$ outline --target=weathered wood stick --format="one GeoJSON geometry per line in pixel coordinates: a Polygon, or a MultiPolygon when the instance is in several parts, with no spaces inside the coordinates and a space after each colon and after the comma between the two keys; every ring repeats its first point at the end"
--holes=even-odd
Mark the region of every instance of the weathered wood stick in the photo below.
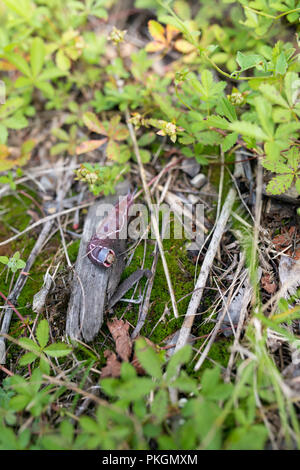
{"type": "MultiPolygon", "coordinates": [[[[69,337],[74,340],[79,339],[86,341],[92,341],[99,331],[103,322],[104,312],[108,302],[115,291],[119,283],[121,275],[125,266],[123,255],[118,256],[116,262],[109,268],[94,265],[88,258],[86,251],[87,247],[92,235],[96,232],[97,227],[105,215],[104,205],[115,204],[118,200],[118,196],[128,193],[128,185],[123,185],[119,190],[117,195],[107,197],[95,203],[89,210],[85,222],[84,228],[74,272],[72,291],[67,313],[66,332],[69,337]]],[[[125,251],[126,245],[126,240],[121,239],[119,247],[121,253],[125,251]]]]}

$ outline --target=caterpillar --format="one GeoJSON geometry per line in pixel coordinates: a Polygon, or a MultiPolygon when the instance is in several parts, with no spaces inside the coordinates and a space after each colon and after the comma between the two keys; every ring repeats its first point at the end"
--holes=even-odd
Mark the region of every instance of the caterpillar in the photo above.
{"type": "Polygon", "coordinates": [[[100,223],[96,230],[96,232],[91,238],[87,246],[87,255],[89,259],[93,264],[107,268],[109,268],[116,260],[119,253],[119,248],[120,240],[119,236],[121,232],[128,220],[128,211],[133,202],[134,197],[134,193],[128,193],[128,195],[121,198],[111,211],[100,223]]]}

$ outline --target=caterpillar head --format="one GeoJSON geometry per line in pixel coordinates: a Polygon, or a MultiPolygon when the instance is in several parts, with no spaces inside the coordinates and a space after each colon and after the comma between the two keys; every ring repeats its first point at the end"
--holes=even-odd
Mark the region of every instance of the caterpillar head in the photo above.
{"type": "Polygon", "coordinates": [[[108,268],[115,262],[116,258],[115,251],[110,248],[90,242],[88,245],[87,249],[87,253],[90,260],[93,264],[107,268],[108,268]]]}

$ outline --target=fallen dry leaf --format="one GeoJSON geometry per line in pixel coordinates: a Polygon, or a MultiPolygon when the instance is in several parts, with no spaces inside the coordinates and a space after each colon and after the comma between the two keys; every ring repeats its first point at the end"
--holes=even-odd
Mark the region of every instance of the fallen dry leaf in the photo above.
{"type": "Polygon", "coordinates": [[[129,330],[130,326],[129,323],[122,321],[124,320],[118,320],[115,316],[112,321],[107,323],[108,328],[112,335],[116,345],[116,351],[120,358],[125,361],[129,361],[131,355],[132,349],[132,342],[129,335],[129,330]]]}
{"type": "Polygon", "coordinates": [[[262,286],[264,290],[270,294],[274,294],[277,289],[277,284],[272,277],[270,273],[267,273],[262,277],[261,282],[262,286]]]}
{"type": "Polygon", "coordinates": [[[280,252],[291,245],[292,245],[290,249],[285,251],[286,256],[287,255],[292,256],[292,251],[294,244],[295,237],[297,236],[296,227],[292,226],[289,230],[283,229],[283,233],[280,234],[276,236],[272,239],[272,241],[276,250],[280,252]]]}
{"type": "Polygon", "coordinates": [[[120,377],[121,363],[117,358],[116,354],[112,351],[110,350],[106,350],[105,352],[104,350],[104,355],[107,360],[106,366],[102,368],[101,373],[101,378],[112,377],[116,378],[120,377]]]}

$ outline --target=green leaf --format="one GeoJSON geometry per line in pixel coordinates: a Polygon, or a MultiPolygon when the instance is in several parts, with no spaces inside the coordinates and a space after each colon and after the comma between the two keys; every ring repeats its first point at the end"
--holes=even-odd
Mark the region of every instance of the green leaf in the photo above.
{"type": "Polygon", "coordinates": [[[291,148],[290,149],[287,154],[287,158],[289,166],[295,171],[299,170],[298,169],[300,157],[300,153],[299,149],[295,146],[291,148]]]}
{"type": "Polygon", "coordinates": [[[201,74],[201,82],[197,79],[190,79],[191,84],[199,94],[201,99],[204,101],[209,101],[218,97],[222,95],[223,90],[227,84],[224,82],[216,82],[214,81],[212,72],[208,70],[204,70],[201,74]]]}
{"type": "Polygon", "coordinates": [[[20,112],[16,112],[12,117],[5,119],[5,124],[8,129],[21,129],[27,126],[28,125],[28,121],[25,117],[25,116],[20,113],[20,112]]]}
{"type": "Polygon", "coordinates": [[[66,75],[66,72],[65,72],[61,70],[56,67],[53,66],[43,71],[43,73],[39,75],[39,80],[42,81],[53,80],[57,78],[62,77],[66,75]]]}
{"type": "Polygon", "coordinates": [[[282,149],[277,143],[276,141],[269,141],[271,142],[266,142],[264,146],[264,150],[268,159],[268,160],[277,162],[280,158],[280,152],[282,149]]]}
{"type": "Polygon", "coordinates": [[[276,175],[268,184],[266,188],[267,192],[271,194],[276,195],[281,194],[287,191],[287,189],[291,186],[293,179],[293,174],[286,174],[284,175],[276,175]]]}
{"type": "Polygon", "coordinates": [[[107,132],[103,125],[100,122],[95,114],[91,112],[85,112],[83,116],[83,120],[84,124],[88,127],[88,129],[96,133],[104,135],[107,135],[107,132]]]}
{"type": "Polygon", "coordinates": [[[284,99],[275,86],[268,84],[261,84],[259,88],[259,89],[263,94],[271,103],[276,104],[285,108],[288,108],[289,106],[285,99],[284,99]]]}
{"type": "Polygon", "coordinates": [[[300,128],[300,122],[292,122],[288,123],[280,124],[277,128],[275,134],[276,139],[282,139],[286,140],[286,138],[292,139],[294,135],[296,138],[297,134],[297,133],[300,128]]]}
{"type": "Polygon", "coordinates": [[[156,138],[156,134],[153,132],[146,132],[148,133],[144,133],[138,140],[138,143],[139,147],[144,147],[149,145],[153,142],[154,142],[156,138]]]}
{"type": "Polygon", "coordinates": [[[32,87],[32,78],[28,78],[23,76],[17,78],[14,84],[17,89],[20,88],[32,87]]]}
{"type": "Polygon", "coordinates": [[[22,269],[26,266],[26,262],[23,260],[18,260],[16,264],[16,268],[18,269],[22,269]]]}
{"type": "Polygon", "coordinates": [[[62,357],[68,355],[72,350],[72,348],[68,345],[64,343],[58,342],[50,345],[45,348],[44,351],[46,354],[52,357],[62,357]]]}
{"type": "Polygon", "coordinates": [[[7,142],[8,134],[7,128],[2,124],[0,122],[0,144],[2,144],[2,145],[6,143],[7,142]]]}
{"type": "Polygon", "coordinates": [[[225,152],[229,150],[236,142],[238,138],[238,134],[237,132],[233,132],[233,133],[227,135],[224,139],[222,143],[222,148],[223,152],[225,152]]]}
{"type": "Polygon", "coordinates": [[[0,256],[0,263],[7,264],[9,260],[10,259],[6,256],[0,256]]]}
{"type": "Polygon", "coordinates": [[[69,137],[68,133],[64,130],[60,128],[55,128],[52,130],[52,134],[57,138],[63,141],[69,142],[69,137]]]}
{"type": "Polygon", "coordinates": [[[127,362],[122,362],[121,367],[121,379],[125,381],[129,379],[135,378],[137,375],[135,368],[130,364],[127,362]]]}
{"type": "Polygon", "coordinates": [[[196,380],[189,376],[185,371],[181,371],[180,376],[172,382],[172,387],[177,388],[182,392],[187,393],[189,393],[198,394],[198,389],[196,380]]]}
{"type": "Polygon", "coordinates": [[[269,158],[265,158],[261,160],[261,162],[262,166],[268,170],[273,172],[276,173],[290,173],[291,171],[284,161],[278,161],[275,159],[273,160],[269,158]]]}
{"type": "Polygon", "coordinates": [[[189,362],[192,354],[192,350],[190,346],[191,345],[186,345],[183,347],[175,353],[173,354],[168,364],[166,372],[166,379],[167,381],[171,381],[177,374],[180,366],[189,362]]]}
{"type": "Polygon", "coordinates": [[[230,129],[248,137],[252,137],[256,139],[256,141],[260,142],[266,140],[268,140],[268,135],[256,124],[250,122],[244,121],[237,121],[229,124],[229,129],[230,129]]]}
{"type": "Polygon", "coordinates": [[[270,103],[261,97],[256,97],[254,100],[256,111],[263,129],[270,138],[272,138],[274,131],[274,125],[271,119],[272,107],[270,103]]]}
{"type": "Polygon", "coordinates": [[[69,144],[64,142],[62,142],[52,146],[50,150],[50,154],[55,156],[61,153],[63,153],[68,150],[69,144]]]}
{"type": "Polygon", "coordinates": [[[3,0],[3,3],[8,7],[14,12],[22,18],[26,18],[28,21],[31,17],[33,12],[32,9],[32,4],[27,0],[18,0],[18,3],[14,0],[3,0]]]}
{"type": "Polygon", "coordinates": [[[155,417],[155,421],[159,423],[165,420],[168,409],[168,394],[166,390],[161,388],[158,391],[155,395],[154,399],[151,406],[151,412],[154,416],[155,417]]]}
{"type": "Polygon", "coordinates": [[[263,59],[264,60],[262,56],[257,54],[252,54],[246,55],[238,51],[237,53],[236,60],[239,66],[240,66],[241,72],[257,66],[257,65],[262,63],[263,59]]]}
{"type": "Polygon", "coordinates": [[[9,98],[6,102],[6,103],[0,106],[0,117],[1,119],[5,118],[14,113],[22,106],[24,105],[24,99],[17,97],[19,98],[9,98]]]}
{"type": "Polygon", "coordinates": [[[220,367],[215,367],[212,369],[205,369],[201,380],[201,389],[204,395],[208,397],[209,397],[210,393],[212,393],[219,383],[220,379],[220,371],[221,373],[220,367]]]}
{"type": "Polygon", "coordinates": [[[237,120],[237,117],[235,108],[230,101],[226,98],[222,98],[216,109],[219,114],[226,117],[228,120],[232,122],[237,120]]]}
{"type": "Polygon", "coordinates": [[[119,161],[120,151],[120,146],[115,141],[111,140],[110,140],[106,148],[107,157],[112,160],[117,161],[119,161]]]}
{"type": "Polygon", "coordinates": [[[226,442],[226,449],[231,450],[263,450],[265,444],[268,437],[268,432],[267,428],[263,425],[254,425],[249,428],[248,426],[235,428],[234,430],[230,432],[229,436],[226,442]]]}
{"type": "Polygon", "coordinates": [[[45,47],[43,40],[39,37],[37,37],[33,40],[30,52],[30,61],[32,73],[33,77],[37,77],[41,71],[44,63],[45,57],[46,52],[45,47]]]}
{"type": "Polygon", "coordinates": [[[287,109],[279,107],[274,107],[272,110],[272,118],[275,123],[280,123],[285,122],[283,123],[288,123],[291,121],[292,117],[292,113],[290,109],[287,109]]]}
{"type": "Polygon", "coordinates": [[[31,77],[31,71],[29,66],[27,62],[21,55],[14,53],[10,52],[9,54],[5,54],[4,57],[7,61],[13,65],[23,74],[27,77],[31,77]]]}
{"type": "Polygon", "coordinates": [[[300,86],[300,80],[298,74],[295,72],[289,72],[285,75],[284,80],[284,88],[290,108],[291,106],[292,108],[298,98],[298,93],[300,86]]]}
{"type": "Polygon", "coordinates": [[[71,61],[64,53],[61,49],[57,52],[55,60],[58,67],[60,69],[63,71],[66,71],[70,69],[71,65],[71,61]]]}
{"type": "MultiPolygon", "coordinates": [[[[151,159],[151,154],[148,150],[144,149],[140,149],[140,155],[142,163],[148,163],[151,159]]],[[[120,163],[124,163],[122,162],[124,161],[120,162],[120,163]]]]}
{"type": "Polygon", "coordinates": [[[41,372],[47,375],[50,375],[50,367],[49,363],[46,359],[45,357],[41,356],[40,358],[39,367],[41,372]]]}
{"type": "Polygon", "coordinates": [[[95,16],[102,19],[108,19],[108,13],[106,9],[102,8],[98,7],[100,8],[93,9],[91,13],[91,15],[95,16]]]}
{"type": "Polygon", "coordinates": [[[25,337],[19,339],[19,346],[21,346],[23,348],[35,353],[40,354],[41,351],[39,346],[32,340],[29,338],[25,338],[25,337]]]}
{"type": "Polygon", "coordinates": [[[282,51],[278,57],[276,61],[275,72],[277,74],[285,75],[288,65],[285,55],[286,54],[282,51]]]}
{"type": "Polygon", "coordinates": [[[211,115],[213,116],[208,117],[205,123],[208,127],[214,127],[220,129],[227,130],[229,127],[229,122],[224,118],[220,116],[216,115],[211,115]]]}
{"type": "Polygon", "coordinates": [[[129,380],[122,384],[120,384],[116,392],[119,397],[129,402],[134,401],[143,397],[149,393],[149,392],[155,388],[155,383],[152,379],[148,378],[141,377],[137,377],[136,379],[129,380]]]}
{"type": "Polygon", "coordinates": [[[49,340],[49,325],[47,320],[45,319],[44,319],[40,321],[37,327],[36,334],[37,339],[42,349],[43,348],[47,345],[47,344],[49,340]]]}
{"type": "Polygon", "coordinates": [[[30,397],[23,395],[17,395],[11,399],[9,403],[9,405],[12,410],[19,411],[25,409],[30,399],[30,397]]]}
{"type": "Polygon", "coordinates": [[[146,371],[150,375],[160,380],[162,377],[161,362],[160,364],[159,358],[157,354],[153,349],[153,348],[148,345],[147,344],[144,339],[141,338],[136,341],[135,347],[135,351],[138,359],[142,366],[146,371]]]}
{"type": "Polygon", "coordinates": [[[29,353],[26,353],[21,357],[19,361],[19,365],[23,366],[29,364],[30,364],[36,360],[37,359],[37,355],[32,352],[27,352],[29,353]]]}
{"type": "MultiPolygon", "coordinates": [[[[55,91],[51,84],[45,81],[39,81],[35,83],[36,88],[40,89],[45,95],[47,97],[53,97],[55,93],[55,91]]],[[[40,77],[39,78],[40,80],[40,77]]]]}

